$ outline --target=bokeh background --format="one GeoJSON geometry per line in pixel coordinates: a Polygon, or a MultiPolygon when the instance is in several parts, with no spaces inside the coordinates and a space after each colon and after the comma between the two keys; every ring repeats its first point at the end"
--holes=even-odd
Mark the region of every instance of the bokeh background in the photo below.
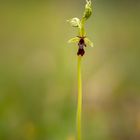
{"type": "MultiPolygon", "coordinates": [[[[0,140],[74,140],[75,134],[75,125],[77,94],[77,55],[76,57],[77,47],[73,44],[67,44],[67,40],[77,35],[77,30],[71,27],[65,20],[74,17],[81,17],[84,10],[85,0],[5,0],[1,0],[0,3],[0,140]]],[[[82,67],[83,81],[83,140],[140,140],[140,0],[93,0],[94,11],[92,16],[88,21],[86,25],[87,36],[94,42],[94,48],[86,48],[86,53],[83,59],[82,67]]]]}

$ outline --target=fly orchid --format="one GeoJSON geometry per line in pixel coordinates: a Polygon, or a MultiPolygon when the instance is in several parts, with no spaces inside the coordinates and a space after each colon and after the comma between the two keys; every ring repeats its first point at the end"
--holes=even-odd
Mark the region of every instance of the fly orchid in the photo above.
{"type": "Polygon", "coordinates": [[[82,86],[81,69],[81,59],[85,53],[85,47],[89,46],[92,47],[93,47],[93,43],[87,38],[85,31],[85,26],[84,28],[86,20],[90,17],[92,13],[91,4],[91,0],[86,0],[86,3],[84,12],[83,16],[81,20],[79,18],[75,17],[67,21],[72,25],[70,26],[78,28],[79,33],[77,34],[79,35],[69,40],[68,43],[77,43],[78,47],[78,53],[77,51],[78,59],[77,70],[78,74],[77,72],[78,86],[78,94],[77,111],[77,120],[76,124],[77,128],[76,135],[76,140],[82,140],[81,135],[82,135],[81,128],[82,105],[82,86]]]}

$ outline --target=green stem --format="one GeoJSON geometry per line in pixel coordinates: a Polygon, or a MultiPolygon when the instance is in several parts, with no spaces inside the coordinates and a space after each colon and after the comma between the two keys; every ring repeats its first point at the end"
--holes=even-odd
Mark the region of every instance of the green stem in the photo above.
{"type": "Polygon", "coordinates": [[[82,37],[86,36],[85,35],[85,28],[84,30],[85,19],[83,18],[82,17],[81,22],[80,35],[82,37]]]}
{"type": "Polygon", "coordinates": [[[81,123],[82,109],[82,85],[81,70],[81,62],[82,56],[78,56],[78,62],[77,66],[78,72],[78,96],[77,111],[77,123],[76,121],[77,125],[76,123],[77,127],[77,133],[76,131],[77,135],[77,139],[75,140],[81,140],[81,133],[82,135],[81,130],[81,123]]]}

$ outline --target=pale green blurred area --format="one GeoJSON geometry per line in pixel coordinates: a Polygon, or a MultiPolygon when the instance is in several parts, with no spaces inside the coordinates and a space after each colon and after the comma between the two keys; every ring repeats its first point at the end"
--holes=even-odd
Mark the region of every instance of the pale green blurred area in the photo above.
{"type": "MultiPolygon", "coordinates": [[[[77,30],[71,27],[65,20],[76,16],[81,17],[85,2],[84,0],[59,1],[55,0],[17,1],[0,1],[0,2],[0,140],[74,140],[75,134],[76,101],[77,93],[77,70],[76,72],[77,58],[76,53],[78,48],[73,44],[67,44],[67,40],[77,35],[77,30]]],[[[83,140],[140,140],[140,48],[140,2],[137,0],[94,0],[94,13],[88,21],[86,25],[87,35],[94,43],[94,48],[86,48],[86,53],[83,59],[82,69],[83,79],[83,140]]]]}

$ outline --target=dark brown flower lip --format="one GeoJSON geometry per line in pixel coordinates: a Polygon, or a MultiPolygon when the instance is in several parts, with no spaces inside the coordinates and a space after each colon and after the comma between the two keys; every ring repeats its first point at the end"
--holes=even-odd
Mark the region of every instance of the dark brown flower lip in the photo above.
{"type": "Polygon", "coordinates": [[[79,56],[79,55],[83,56],[85,54],[85,50],[83,49],[78,49],[77,55],[79,56]]]}
{"type": "Polygon", "coordinates": [[[79,55],[83,56],[85,53],[84,47],[86,47],[86,45],[84,39],[86,37],[76,36],[80,38],[78,45],[79,46],[77,54],[79,57],[79,55]]]}

